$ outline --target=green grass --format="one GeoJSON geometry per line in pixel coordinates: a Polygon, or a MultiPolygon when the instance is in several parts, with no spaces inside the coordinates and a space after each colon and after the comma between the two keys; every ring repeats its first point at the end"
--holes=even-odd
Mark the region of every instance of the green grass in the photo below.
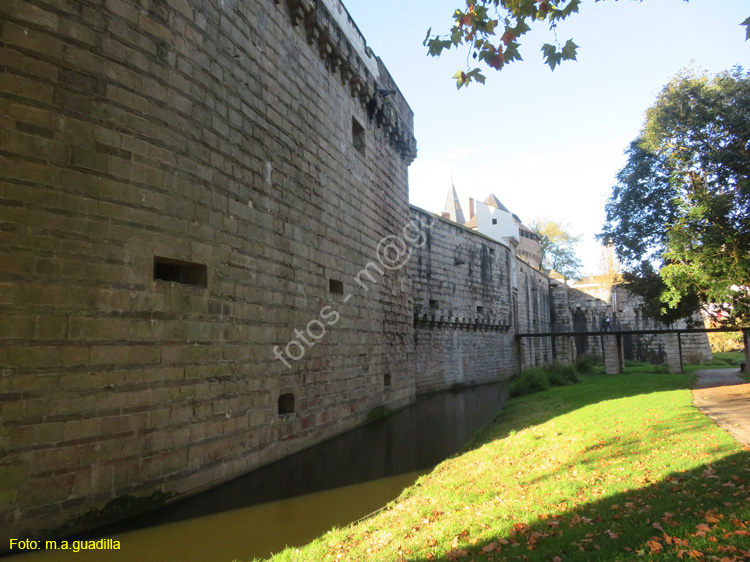
{"type": "MultiPolygon", "coordinates": [[[[733,352],[714,352],[712,360],[701,364],[684,364],[683,368],[686,373],[692,373],[697,370],[708,369],[722,369],[735,368],[739,367],[741,363],[745,361],[744,352],[737,351],[733,352]]],[[[749,382],[748,373],[738,375],[749,382]]]]}
{"type": "MultiPolygon", "coordinates": [[[[711,361],[698,364],[684,362],[683,367],[684,373],[693,373],[698,370],[709,369],[720,369],[737,368],[744,359],[744,352],[715,352],[711,361]]],[[[648,363],[629,360],[625,360],[624,374],[642,374],[655,373],[662,374],[668,372],[666,365],[662,364],[655,365],[648,363]]],[[[743,378],[750,381],[746,373],[743,378]]]]}
{"type": "Polygon", "coordinates": [[[654,364],[629,360],[625,360],[624,374],[665,374],[669,371],[665,364],[654,364]]]}
{"type": "Polygon", "coordinates": [[[463,453],[442,463],[374,516],[346,528],[334,530],[301,549],[288,549],[273,557],[274,562],[339,560],[396,562],[460,561],[666,561],[696,559],[739,560],[750,541],[750,453],[693,407],[690,387],[695,378],[688,375],[635,375],[586,377],[580,384],[560,387],[509,401],[494,422],[481,431],[463,453]]]}
{"type": "MultiPolygon", "coordinates": [[[[713,353],[714,358],[713,361],[723,361],[730,367],[739,366],[740,364],[745,362],[745,355],[743,351],[736,351],[730,352],[713,353]]],[[[746,368],[745,372],[739,374],[740,377],[749,382],[750,382],[750,369],[746,368]]]]}
{"type": "Polygon", "coordinates": [[[744,352],[740,351],[735,351],[731,352],[719,352],[713,353],[714,360],[721,360],[725,362],[730,365],[738,365],[745,361],[745,357],[744,352]]]}

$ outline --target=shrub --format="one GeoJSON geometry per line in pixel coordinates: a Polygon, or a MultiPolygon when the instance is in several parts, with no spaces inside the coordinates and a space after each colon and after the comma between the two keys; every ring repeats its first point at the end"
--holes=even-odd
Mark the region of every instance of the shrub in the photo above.
{"type": "Polygon", "coordinates": [[[549,387],[549,382],[548,375],[542,367],[534,367],[523,372],[511,385],[509,392],[511,397],[519,396],[536,393],[545,390],[549,387]]]}
{"type": "Polygon", "coordinates": [[[511,385],[509,392],[511,397],[535,393],[545,390],[551,386],[562,386],[572,384],[579,382],[578,373],[574,365],[556,364],[539,367],[534,367],[523,372],[511,385]]]}
{"type": "Polygon", "coordinates": [[[574,384],[580,382],[579,373],[578,369],[573,365],[558,365],[556,368],[561,372],[563,377],[571,384],[574,384]]]}
{"type": "Polygon", "coordinates": [[[698,365],[702,364],[704,362],[702,353],[695,351],[686,351],[683,355],[684,362],[689,364],[698,365]]]}
{"type": "Polygon", "coordinates": [[[575,366],[579,373],[584,374],[595,374],[600,372],[603,363],[600,357],[595,356],[587,353],[585,353],[576,358],[575,366]]]}
{"type": "Polygon", "coordinates": [[[550,384],[554,386],[562,386],[579,382],[578,373],[576,367],[572,365],[560,364],[554,364],[543,367],[547,373],[550,384]]]}

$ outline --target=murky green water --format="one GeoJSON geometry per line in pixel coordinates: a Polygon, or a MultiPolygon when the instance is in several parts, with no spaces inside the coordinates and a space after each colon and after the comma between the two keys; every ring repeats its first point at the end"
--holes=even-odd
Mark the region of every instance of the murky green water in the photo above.
{"type": "Polygon", "coordinates": [[[84,562],[89,561],[118,562],[231,562],[236,559],[249,562],[255,558],[265,558],[287,546],[301,546],[335,526],[344,526],[377,510],[396,497],[420,475],[460,449],[480,428],[491,420],[507,399],[507,385],[499,384],[471,388],[421,397],[415,405],[208,491],[142,516],[68,540],[71,548],[74,540],[110,538],[119,542],[120,550],[40,550],[9,557],[9,562],[84,562]]]}
{"type": "Polygon", "coordinates": [[[287,546],[300,546],[321,535],[334,526],[343,526],[375,511],[399,495],[401,491],[415,481],[420,472],[406,474],[309,494],[297,497],[181,521],[109,536],[120,543],[120,550],[39,551],[10,558],[13,562],[85,562],[89,561],[126,562],[216,561],[229,562],[235,559],[250,562],[254,557],[265,558],[287,546]]]}

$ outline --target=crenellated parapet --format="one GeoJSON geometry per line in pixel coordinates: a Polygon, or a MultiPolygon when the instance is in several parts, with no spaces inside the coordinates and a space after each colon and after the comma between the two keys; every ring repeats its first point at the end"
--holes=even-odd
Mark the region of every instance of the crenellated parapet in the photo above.
{"type": "Polygon", "coordinates": [[[440,327],[446,327],[455,329],[468,330],[497,331],[508,332],[512,324],[512,319],[510,314],[503,317],[490,314],[470,313],[458,311],[448,310],[444,312],[426,312],[415,308],[414,319],[414,324],[427,327],[432,329],[440,327]]]}
{"type": "Polygon", "coordinates": [[[286,3],[292,25],[304,27],[308,44],[317,50],[320,58],[333,75],[337,73],[342,85],[367,113],[371,121],[382,130],[387,140],[407,163],[413,161],[417,153],[416,141],[413,131],[413,114],[384,65],[368,46],[340,0],[275,0],[277,4],[286,3]]]}

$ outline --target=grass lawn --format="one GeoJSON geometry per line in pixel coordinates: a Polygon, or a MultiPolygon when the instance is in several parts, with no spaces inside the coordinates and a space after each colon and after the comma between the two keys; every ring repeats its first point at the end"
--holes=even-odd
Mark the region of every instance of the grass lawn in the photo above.
{"type": "Polygon", "coordinates": [[[700,364],[684,364],[684,368],[685,372],[692,372],[703,369],[717,369],[738,368],[740,364],[745,361],[744,352],[719,352],[713,353],[713,360],[700,364]]]}
{"type": "Polygon", "coordinates": [[[332,531],[301,549],[289,549],[275,556],[272,561],[459,561],[633,561],[716,560],[727,562],[750,559],[750,453],[692,406],[691,375],[630,375],[585,377],[581,383],[510,400],[497,417],[461,454],[443,462],[380,512],[354,525],[332,531]]]}

